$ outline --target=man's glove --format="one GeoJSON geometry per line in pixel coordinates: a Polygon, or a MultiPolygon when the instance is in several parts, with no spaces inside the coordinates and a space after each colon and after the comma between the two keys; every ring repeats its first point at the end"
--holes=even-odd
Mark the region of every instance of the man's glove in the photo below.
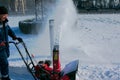
{"type": "Polygon", "coordinates": [[[23,42],[22,38],[18,37],[16,38],[19,42],[23,42]]]}
{"type": "Polygon", "coordinates": [[[15,36],[14,38],[13,36],[13,40],[18,40],[19,42],[23,42],[22,38],[18,37],[15,36]]]}

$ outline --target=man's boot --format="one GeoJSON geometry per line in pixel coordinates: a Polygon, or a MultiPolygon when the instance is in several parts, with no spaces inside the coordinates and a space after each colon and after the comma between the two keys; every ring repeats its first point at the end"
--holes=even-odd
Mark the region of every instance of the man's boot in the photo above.
{"type": "Polygon", "coordinates": [[[2,80],[10,80],[9,76],[7,77],[2,77],[2,80]]]}

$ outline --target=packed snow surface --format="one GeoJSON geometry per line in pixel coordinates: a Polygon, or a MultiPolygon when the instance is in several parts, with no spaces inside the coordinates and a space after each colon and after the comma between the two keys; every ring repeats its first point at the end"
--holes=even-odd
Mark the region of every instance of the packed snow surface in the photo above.
{"type": "MultiPolygon", "coordinates": [[[[61,29],[60,33],[63,33],[59,36],[61,36],[60,41],[60,58],[62,67],[66,66],[64,65],[66,64],[73,60],[79,59],[79,69],[77,77],[78,80],[119,80],[120,78],[120,55],[119,51],[120,47],[119,43],[120,37],[120,26],[119,28],[120,22],[119,15],[117,14],[80,14],[75,24],[71,27],[67,26],[66,28],[61,29]]],[[[24,42],[25,42],[29,52],[35,56],[34,61],[47,59],[51,59],[50,49],[49,28],[48,26],[47,26],[41,30],[43,31],[39,34],[41,35],[32,35],[23,34],[19,29],[18,24],[15,25],[15,24],[11,22],[10,25],[17,35],[23,38],[24,42]]],[[[17,51],[13,45],[11,44],[10,48],[11,50],[11,55],[9,59],[10,71],[10,77],[16,80],[33,80],[32,76],[30,74],[27,70],[17,51]]],[[[16,17],[11,16],[13,17],[9,17],[10,22],[11,21],[15,21],[16,18],[19,18],[19,16],[14,16],[16,17]]],[[[31,16],[20,16],[20,18],[24,19],[30,17],[31,19],[31,16]]]]}

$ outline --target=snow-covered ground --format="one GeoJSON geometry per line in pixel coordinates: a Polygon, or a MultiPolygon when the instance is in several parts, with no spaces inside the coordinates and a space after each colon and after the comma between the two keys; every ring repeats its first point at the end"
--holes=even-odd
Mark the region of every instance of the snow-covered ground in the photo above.
{"type": "Polygon", "coordinates": [[[61,38],[61,53],[62,63],[67,63],[72,60],[79,59],[79,78],[81,78],[77,80],[120,80],[120,54],[119,52],[120,48],[119,44],[120,36],[119,31],[120,33],[120,21],[119,17],[120,15],[116,14],[80,14],[75,25],[76,26],[69,27],[68,25],[67,28],[63,28],[63,34],[61,38]]]}
{"type": "MultiPolygon", "coordinates": [[[[77,80],[120,80],[120,52],[120,42],[119,44],[120,38],[120,18],[119,20],[120,15],[118,14],[81,14],[71,13],[75,11],[74,10],[70,8],[70,11],[68,7],[70,7],[72,3],[68,2],[69,5],[63,5],[62,9],[60,10],[58,6],[58,10],[55,16],[55,27],[57,26],[59,30],[59,34],[60,55],[60,59],[62,67],[62,68],[68,63],[73,60],[79,59],[79,70],[77,76],[77,80]],[[64,14],[60,15],[61,10],[64,14]]],[[[30,15],[31,16],[15,16],[9,17],[10,23],[9,23],[12,28],[18,36],[22,37],[26,44],[28,48],[28,51],[35,56],[34,61],[37,60],[46,59],[50,59],[50,47],[49,30],[49,26],[47,25],[46,27],[42,28],[42,32],[38,35],[27,35],[20,32],[18,25],[18,21],[24,19],[34,17],[30,15]]],[[[15,49],[13,45],[12,44],[10,48],[11,50],[11,55],[9,59],[10,67],[10,77],[16,80],[34,80],[27,70],[18,53],[15,49]]],[[[62,0],[64,1],[71,1],[69,0],[62,0]]],[[[63,4],[62,1],[61,4],[63,4]]]]}
{"type": "MultiPolygon", "coordinates": [[[[120,38],[120,26],[119,28],[120,22],[119,15],[117,14],[79,14],[78,17],[76,24],[72,27],[67,26],[67,28],[62,29],[64,30],[62,34],[61,35],[60,50],[61,64],[63,68],[64,66],[64,65],[73,60],[79,59],[79,69],[78,73],[80,78],[80,80],[120,80],[120,52],[120,46],[119,42],[120,38]]],[[[30,53],[36,55],[34,56],[39,56],[39,59],[49,59],[50,53],[49,55],[50,50],[49,45],[49,34],[48,27],[45,27],[40,35],[28,35],[21,33],[17,25],[15,27],[13,23],[9,23],[17,35],[23,38],[27,46],[30,53]]],[[[14,46],[11,45],[11,57],[9,58],[10,68],[10,77],[16,80],[33,80],[32,76],[29,73],[25,67],[24,63],[20,60],[22,59],[15,59],[20,57],[17,51],[16,52],[14,46]]],[[[9,17],[10,22],[11,21],[14,21],[16,17],[9,17]]],[[[26,18],[25,16],[22,18],[26,18]]]]}

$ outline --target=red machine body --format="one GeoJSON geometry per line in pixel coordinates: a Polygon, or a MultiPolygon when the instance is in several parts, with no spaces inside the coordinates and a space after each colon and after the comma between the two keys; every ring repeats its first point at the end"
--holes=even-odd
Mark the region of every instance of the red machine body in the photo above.
{"type": "Polygon", "coordinates": [[[49,61],[44,61],[46,62],[40,61],[35,68],[36,70],[36,77],[39,78],[41,79],[39,80],[70,80],[68,76],[67,75],[61,76],[61,66],[59,58],[59,47],[57,44],[55,47],[54,45],[53,54],[53,67],[50,67],[50,65],[49,61]]]}

